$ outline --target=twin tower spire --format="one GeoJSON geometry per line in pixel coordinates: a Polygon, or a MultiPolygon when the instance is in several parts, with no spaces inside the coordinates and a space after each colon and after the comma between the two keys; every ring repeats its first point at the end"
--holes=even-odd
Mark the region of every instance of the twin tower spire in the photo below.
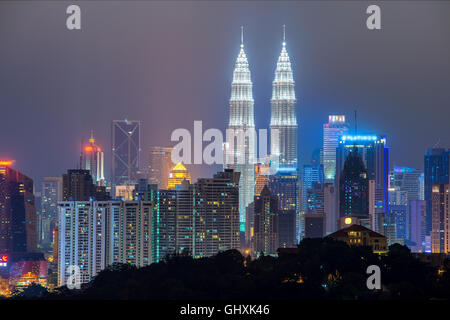
{"type": "MultiPolygon", "coordinates": [[[[270,131],[270,150],[272,162],[276,157],[278,167],[294,171],[297,169],[297,129],[298,131],[295,106],[296,101],[293,76],[290,59],[286,47],[286,37],[285,26],[283,26],[283,36],[282,49],[276,65],[274,80],[272,86],[270,131]]],[[[245,53],[243,27],[241,27],[241,43],[233,74],[230,102],[230,110],[229,129],[240,130],[255,129],[254,102],[252,91],[252,84],[248,61],[245,53]]],[[[245,221],[245,214],[247,206],[254,200],[255,174],[254,165],[247,159],[255,159],[256,155],[252,154],[253,150],[247,140],[240,142],[245,144],[241,146],[239,141],[233,144],[233,150],[228,150],[227,157],[235,158],[239,156],[244,157],[244,163],[228,166],[240,172],[240,193],[239,197],[241,232],[245,221]]]]}

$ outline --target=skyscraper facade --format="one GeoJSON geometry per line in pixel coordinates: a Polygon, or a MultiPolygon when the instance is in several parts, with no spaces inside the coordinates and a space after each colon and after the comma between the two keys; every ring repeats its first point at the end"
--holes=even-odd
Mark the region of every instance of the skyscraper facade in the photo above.
{"type": "Polygon", "coordinates": [[[448,184],[434,184],[432,190],[432,219],[431,242],[431,248],[433,253],[446,253],[450,252],[449,223],[450,201],[449,197],[450,185],[448,184]]]}
{"type": "Polygon", "coordinates": [[[343,170],[340,176],[339,185],[340,198],[339,207],[340,217],[355,217],[359,219],[369,219],[369,199],[368,195],[369,191],[369,181],[367,171],[361,156],[358,152],[356,146],[348,155],[345,161],[343,170]]]}
{"type": "Polygon", "coordinates": [[[149,183],[158,185],[158,188],[163,189],[167,188],[168,180],[170,171],[175,165],[172,161],[171,156],[172,148],[164,147],[154,146],[150,148],[149,167],[149,183]]]}
{"type": "Polygon", "coordinates": [[[136,183],[138,179],[138,172],[140,168],[141,138],[141,121],[131,120],[124,119],[126,120],[112,120],[112,178],[112,186],[121,185],[132,185],[136,183]]]}
{"type": "Polygon", "coordinates": [[[282,45],[282,49],[278,59],[275,72],[275,76],[272,87],[271,110],[270,130],[271,132],[271,155],[277,157],[278,161],[280,167],[288,167],[297,168],[298,164],[298,153],[297,149],[298,129],[295,105],[296,103],[293,74],[290,59],[286,47],[285,36],[282,45]]]}
{"type": "Polygon", "coordinates": [[[265,255],[274,255],[279,246],[278,231],[278,216],[279,212],[278,203],[278,197],[272,194],[267,186],[265,186],[262,191],[260,196],[255,196],[254,203],[254,217],[253,215],[254,223],[253,251],[256,255],[262,252],[265,255]]]}
{"type": "Polygon", "coordinates": [[[126,263],[141,267],[149,265],[151,261],[152,242],[151,233],[153,202],[141,201],[61,201],[59,205],[58,262],[58,284],[61,286],[67,283],[68,278],[74,271],[70,271],[70,266],[78,266],[80,273],[80,283],[87,283],[102,270],[113,263],[126,263]]]}
{"type": "Polygon", "coordinates": [[[41,210],[39,222],[40,225],[38,237],[39,246],[48,251],[53,243],[53,231],[56,227],[58,219],[58,202],[62,200],[62,177],[44,177],[42,184],[41,197],[41,210]]]}
{"type": "MultiPolygon", "coordinates": [[[[377,216],[381,216],[388,212],[389,186],[389,150],[386,143],[386,137],[381,135],[343,135],[340,139],[336,154],[336,182],[340,181],[340,176],[344,167],[344,164],[349,153],[356,147],[364,164],[367,174],[368,180],[375,180],[375,206],[374,211],[377,216]]],[[[373,230],[378,232],[378,230],[373,230]]]]}
{"type": "Polygon", "coordinates": [[[269,178],[267,185],[272,195],[278,197],[278,234],[279,248],[292,247],[297,245],[297,224],[298,202],[298,177],[295,171],[286,170],[285,172],[281,171],[273,175],[268,176],[269,178]]]}
{"type": "Polygon", "coordinates": [[[409,224],[410,222],[409,233],[410,237],[409,239],[411,243],[410,247],[413,252],[424,252],[425,250],[426,221],[426,204],[425,200],[413,200],[409,202],[409,224]]]}
{"type": "Polygon", "coordinates": [[[11,168],[12,161],[0,161],[0,250],[3,252],[36,252],[37,248],[36,208],[35,207],[33,191],[33,180],[18,171],[11,168]]]}
{"type": "Polygon", "coordinates": [[[432,203],[433,185],[440,184],[449,184],[450,182],[449,178],[450,162],[450,150],[441,148],[433,148],[426,151],[424,158],[424,194],[426,202],[426,229],[427,235],[430,235],[432,227],[432,203]]]}
{"type": "Polygon", "coordinates": [[[232,249],[240,249],[239,198],[240,191],[239,186],[240,173],[227,168],[224,172],[219,172],[212,178],[205,178],[199,179],[195,186],[196,190],[195,194],[196,208],[205,222],[205,256],[210,256],[214,255],[220,251],[224,251],[232,249]]]}
{"type": "Polygon", "coordinates": [[[105,184],[104,169],[104,154],[101,148],[96,144],[95,139],[93,135],[93,131],[91,131],[91,135],[88,143],[83,147],[82,156],[82,168],[90,171],[94,184],[102,186],[106,185],[105,184]]]}
{"type": "Polygon", "coordinates": [[[315,183],[324,183],[324,175],[323,166],[318,163],[315,163],[311,165],[304,165],[303,168],[302,182],[301,195],[301,207],[302,211],[307,211],[307,190],[312,189],[315,183]]]}
{"type": "Polygon", "coordinates": [[[328,119],[328,123],[323,125],[323,156],[324,176],[326,182],[334,182],[335,177],[336,173],[336,149],[339,144],[339,138],[342,136],[347,134],[349,130],[349,124],[346,122],[345,115],[330,115],[328,119]]]}
{"type": "Polygon", "coordinates": [[[246,207],[253,201],[255,186],[255,178],[254,165],[256,161],[256,139],[254,119],[254,101],[252,93],[252,84],[248,61],[244,50],[243,37],[241,34],[241,47],[235,65],[232,83],[230,103],[230,116],[227,133],[227,142],[225,145],[225,168],[233,169],[237,172],[240,172],[239,189],[240,230],[245,232],[245,227],[246,207]]]}

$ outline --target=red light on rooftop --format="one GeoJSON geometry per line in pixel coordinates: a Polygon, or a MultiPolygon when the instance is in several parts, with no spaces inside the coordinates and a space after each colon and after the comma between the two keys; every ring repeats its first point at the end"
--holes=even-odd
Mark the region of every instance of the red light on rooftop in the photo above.
{"type": "Polygon", "coordinates": [[[12,160],[0,160],[0,166],[11,166],[13,162],[12,160]]]}
{"type": "Polygon", "coordinates": [[[93,152],[93,147],[91,146],[86,146],[85,148],[85,152],[93,152]]]}

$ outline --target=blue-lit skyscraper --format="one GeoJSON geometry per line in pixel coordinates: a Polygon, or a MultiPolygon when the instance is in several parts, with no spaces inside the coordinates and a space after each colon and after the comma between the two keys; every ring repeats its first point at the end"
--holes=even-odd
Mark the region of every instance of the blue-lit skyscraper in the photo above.
{"type": "Polygon", "coordinates": [[[386,143],[386,137],[381,135],[345,135],[340,138],[339,145],[336,152],[336,182],[340,181],[340,176],[344,167],[345,160],[350,152],[356,147],[362,159],[366,169],[368,180],[375,180],[375,214],[385,214],[388,210],[389,176],[389,150],[386,143]]]}
{"type": "Polygon", "coordinates": [[[432,191],[433,185],[444,184],[449,184],[449,167],[450,163],[449,159],[450,155],[450,150],[442,148],[433,148],[426,151],[424,159],[424,163],[425,191],[424,189],[426,204],[426,231],[427,235],[430,235],[432,227],[432,191]]]}
{"type": "Polygon", "coordinates": [[[306,212],[307,204],[307,193],[308,189],[312,189],[315,183],[324,183],[324,175],[323,166],[317,163],[310,165],[303,165],[302,187],[301,194],[302,195],[301,200],[301,210],[306,212]]]}

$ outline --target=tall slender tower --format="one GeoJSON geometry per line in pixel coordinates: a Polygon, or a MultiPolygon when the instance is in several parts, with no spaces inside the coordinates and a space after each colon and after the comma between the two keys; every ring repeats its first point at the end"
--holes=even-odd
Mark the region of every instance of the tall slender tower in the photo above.
{"type": "Polygon", "coordinates": [[[282,49],[277,62],[273,84],[271,103],[271,120],[270,124],[271,134],[271,154],[279,158],[279,166],[283,168],[289,168],[296,169],[298,164],[297,139],[297,133],[298,129],[295,106],[296,101],[293,76],[290,59],[286,49],[285,34],[285,26],[283,26],[283,38],[282,49]]]}
{"type": "Polygon", "coordinates": [[[254,197],[255,181],[254,167],[255,161],[255,136],[254,113],[254,102],[252,94],[252,81],[247,58],[244,50],[243,37],[243,27],[241,27],[241,46],[239,54],[236,61],[233,76],[230,103],[230,118],[227,133],[227,142],[225,145],[225,168],[231,168],[240,173],[239,194],[240,231],[245,231],[245,225],[246,207],[252,202],[254,197]]]}

